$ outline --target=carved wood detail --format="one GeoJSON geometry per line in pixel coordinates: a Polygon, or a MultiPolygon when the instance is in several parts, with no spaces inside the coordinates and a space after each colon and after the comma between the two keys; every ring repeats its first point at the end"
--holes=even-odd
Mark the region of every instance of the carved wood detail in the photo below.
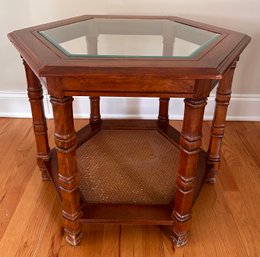
{"type": "Polygon", "coordinates": [[[200,100],[185,99],[185,108],[183,125],[180,138],[180,157],[178,173],[176,181],[176,189],[174,206],[172,215],[174,220],[174,227],[172,227],[172,235],[173,241],[176,246],[181,246],[187,243],[189,231],[191,223],[191,213],[193,197],[195,187],[198,159],[201,143],[201,136],[203,116],[206,103],[206,99],[200,100]]]}
{"type": "Polygon", "coordinates": [[[49,176],[44,164],[44,161],[48,160],[50,151],[48,139],[47,125],[44,111],[43,98],[43,92],[41,83],[37,77],[25,61],[23,61],[27,80],[27,90],[31,108],[32,113],[33,125],[34,132],[36,141],[37,151],[37,163],[42,175],[42,180],[50,180],[49,176]]]}
{"type": "Polygon", "coordinates": [[[169,122],[168,110],[169,108],[169,102],[170,98],[160,98],[159,101],[159,114],[158,119],[159,123],[167,125],[169,122]]]}
{"type": "Polygon", "coordinates": [[[51,101],[53,108],[55,127],[55,133],[54,135],[57,152],[58,166],[59,187],[61,193],[62,205],[63,223],[66,234],[66,240],[72,245],[79,245],[82,236],[79,218],[81,214],[80,203],[80,198],[78,186],[79,182],[77,177],[76,156],[76,133],[74,128],[72,106],[73,97],[67,97],[60,99],[51,96],[51,101]]]}
{"type": "Polygon", "coordinates": [[[92,123],[92,124],[101,122],[100,107],[100,97],[96,97],[92,96],[94,97],[89,97],[90,101],[90,123],[92,123]]]}
{"type": "Polygon", "coordinates": [[[220,152],[222,141],[224,134],[225,124],[228,107],[231,97],[231,90],[234,73],[236,66],[236,61],[223,77],[218,86],[216,96],[216,103],[213,121],[212,123],[211,134],[210,142],[208,150],[207,163],[207,173],[205,178],[205,182],[213,184],[217,181],[215,177],[219,169],[220,163],[220,152]]]}

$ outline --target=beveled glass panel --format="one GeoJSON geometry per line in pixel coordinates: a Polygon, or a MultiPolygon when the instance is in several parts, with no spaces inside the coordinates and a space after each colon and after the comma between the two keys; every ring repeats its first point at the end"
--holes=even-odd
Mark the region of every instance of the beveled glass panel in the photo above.
{"type": "Polygon", "coordinates": [[[180,57],[189,58],[194,56],[203,49],[219,38],[220,34],[187,25],[169,20],[151,19],[116,19],[94,18],[38,32],[55,46],[67,55],[73,57],[161,57],[169,58],[180,57]]]}

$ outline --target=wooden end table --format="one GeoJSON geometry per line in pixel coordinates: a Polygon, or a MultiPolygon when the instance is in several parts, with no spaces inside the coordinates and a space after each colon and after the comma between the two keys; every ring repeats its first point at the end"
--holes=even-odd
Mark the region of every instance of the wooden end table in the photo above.
{"type": "Polygon", "coordinates": [[[73,245],[79,244],[81,237],[81,223],[108,223],[162,225],[169,229],[174,245],[181,246],[187,242],[191,221],[191,211],[203,182],[215,183],[215,175],[219,167],[221,142],[223,138],[226,114],[231,94],[232,79],[239,56],[250,40],[248,36],[237,32],[175,17],[91,16],[74,18],[11,32],[8,36],[23,58],[28,84],[28,94],[32,108],[33,125],[37,147],[37,162],[42,174],[43,180],[52,180],[61,200],[63,221],[67,241],[73,245]],[[159,97],[159,113],[158,120],[101,120],[99,103],[100,96],[135,97],[159,97]],[[216,105],[210,138],[209,148],[207,153],[200,149],[203,116],[207,98],[214,86],[217,86],[216,105]],[[90,123],[76,133],[74,128],[72,104],[73,96],[90,96],[90,123]],[[43,104],[42,84],[46,87],[50,96],[54,115],[56,148],[50,151],[43,104]],[[169,125],[168,111],[169,101],[172,97],[184,98],[185,109],[182,129],[180,133],[169,125]]]}

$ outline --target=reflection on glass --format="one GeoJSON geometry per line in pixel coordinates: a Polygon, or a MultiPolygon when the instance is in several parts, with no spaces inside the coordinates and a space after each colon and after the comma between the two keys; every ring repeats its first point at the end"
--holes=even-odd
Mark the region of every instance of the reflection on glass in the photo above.
{"type": "Polygon", "coordinates": [[[221,35],[215,33],[190,26],[168,20],[138,19],[105,19],[95,18],[38,32],[59,49],[69,56],[81,57],[96,56],[102,57],[106,56],[111,57],[115,56],[122,57],[193,57],[200,51],[216,40],[221,35]]]}

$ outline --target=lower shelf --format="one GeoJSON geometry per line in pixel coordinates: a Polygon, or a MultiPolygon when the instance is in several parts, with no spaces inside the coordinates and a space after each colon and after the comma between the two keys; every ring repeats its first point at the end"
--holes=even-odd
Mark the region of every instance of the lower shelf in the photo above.
{"type": "Polygon", "coordinates": [[[83,214],[80,221],[87,223],[97,223],[102,224],[102,223],[131,224],[136,224],[159,225],[173,225],[173,221],[171,217],[171,210],[170,206],[162,205],[144,205],[146,206],[138,205],[123,205],[93,204],[85,204],[82,208],[83,214]]]}
{"type": "MultiPolygon", "coordinates": [[[[175,186],[176,174],[178,169],[179,147],[178,149],[179,132],[169,125],[167,126],[162,126],[153,120],[104,120],[100,124],[84,126],[77,134],[77,160],[78,172],[81,184],[80,189],[82,208],[83,213],[81,218],[83,222],[94,223],[104,223],[172,225],[171,213],[175,191],[175,186]]],[[[205,174],[206,154],[202,149],[199,156],[197,178],[195,192],[193,201],[194,203],[200,191],[205,174]]],[[[44,163],[47,169],[59,194],[58,177],[58,170],[56,149],[52,149],[50,161],[44,163]]]]}
{"type": "Polygon", "coordinates": [[[77,163],[80,186],[82,194],[88,203],[130,204],[171,204],[175,193],[175,184],[179,158],[179,150],[170,142],[156,130],[122,130],[110,129],[100,131],[77,149],[77,163]]]}

